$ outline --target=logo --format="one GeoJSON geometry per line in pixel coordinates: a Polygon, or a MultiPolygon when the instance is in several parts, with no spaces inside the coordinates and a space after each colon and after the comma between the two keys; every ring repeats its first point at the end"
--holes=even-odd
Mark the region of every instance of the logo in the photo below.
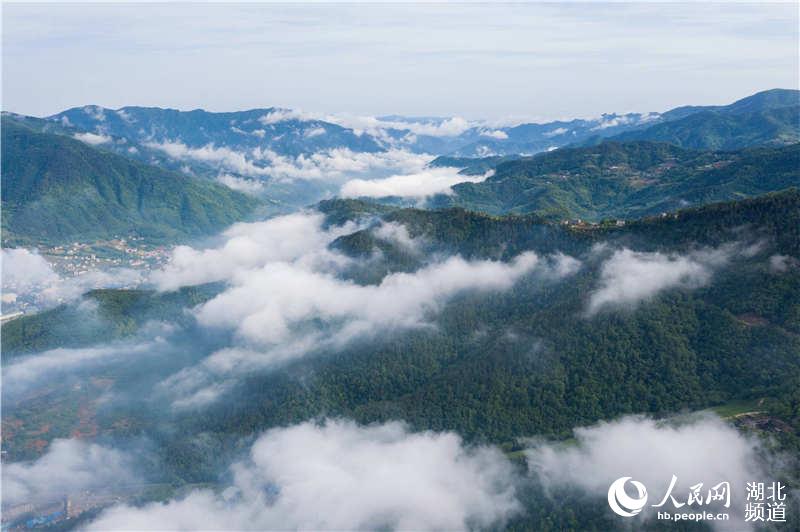
{"type": "Polygon", "coordinates": [[[611,484],[608,491],[608,503],[612,510],[617,514],[624,517],[632,517],[640,513],[647,501],[647,491],[644,485],[640,482],[631,479],[631,477],[621,477],[611,484]],[[625,490],[625,484],[629,480],[638,492],[635,498],[628,495],[625,490]]]}

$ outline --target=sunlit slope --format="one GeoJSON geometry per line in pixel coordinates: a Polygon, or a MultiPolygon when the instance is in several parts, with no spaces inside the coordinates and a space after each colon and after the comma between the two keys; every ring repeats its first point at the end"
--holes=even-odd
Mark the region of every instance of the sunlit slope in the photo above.
{"type": "Polygon", "coordinates": [[[454,195],[435,197],[432,203],[436,206],[457,206],[493,214],[514,213],[533,213],[555,220],[585,220],[598,221],[605,218],[635,218],[714,202],[741,199],[800,185],[800,143],[774,148],[764,147],[728,152],[704,152],[684,149],[670,144],[639,141],[623,143],[608,142],[592,147],[562,149],[549,153],[502,163],[496,166],[494,174],[482,183],[462,183],[454,187],[454,195]]]}
{"type": "Polygon", "coordinates": [[[59,242],[136,235],[155,240],[171,240],[212,233],[247,216],[257,205],[256,201],[242,194],[216,184],[140,163],[90,146],[67,136],[39,133],[4,116],[2,123],[2,181],[3,237],[4,245],[37,242],[59,242]]]}

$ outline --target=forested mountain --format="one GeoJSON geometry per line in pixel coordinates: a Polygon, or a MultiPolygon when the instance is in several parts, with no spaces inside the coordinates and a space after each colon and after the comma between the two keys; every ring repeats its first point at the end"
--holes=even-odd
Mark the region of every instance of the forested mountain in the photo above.
{"type": "Polygon", "coordinates": [[[579,120],[554,122],[545,124],[525,124],[501,130],[507,137],[502,139],[484,138],[454,151],[453,155],[469,157],[510,154],[533,154],[564,146],[596,144],[606,139],[618,141],[644,140],[669,142],[685,148],[727,150],[764,144],[780,145],[800,141],[800,90],[773,89],[754,94],[725,106],[683,106],[661,113],[637,114],[607,114],[596,120],[579,120]]]}
{"type": "MultiPolygon", "coordinates": [[[[167,355],[148,359],[130,355],[109,369],[96,369],[98,382],[112,381],[120,401],[102,407],[92,423],[105,438],[147,438],[153,445],[158,478],[172,485],[218,482],[220,468],[236,456],[254,433],[323,416],[349,418],[366,423],[403,419],[415,430],[455,430],[471,443],[494,442],[509,452],[520,449],[522,436],[569,438],[573,428],[630,413],[662,415],[743,401],[756,402],[781,424],[780,438],[785,446],[799,445],[800,421],[793,398],[800,381],[800,192],[789,191],[741,201],[711,205],[627,223],[594,226],[554,224],[534,215],[497,217],[456,208],[443,210],[400,209],[356,200],[331,200],[318,205],[330,228],[345,228],[348,221],[359,220],[362,228],[331,241],[329,250],[351,257],[342,271],[343,278],[359,286],[376,287],[393,272],[417,272],[455,253],[469,260],[511,261],[525,251],[536,251],[543,269],[520,278],[511,290],[494,293],[464,291],[441,307],[430,326],[388,331],[264,369],[248,370],[222,400],[199,409],[166,413],[158,399],[142,393],[182,367],[223,348],[230,337],[206,330],[197,323],[197,308],[226,288],[210,284],[163,293],[141,290],[104,290],[86,294],[91,314],[79,302],[2,324],[4,364],[35,351],[103,345],[139,336],[154,319],[166,322],[171,332],[167,355]],[[594,297],[608,280],[608,263],[620,254],[630,260],[670,267],[691,263],[707,273],[695,283],[677,281],[637,301],[589,312],[594,297]],[[406,236],[399,239],[384,229],[403,226],[406,236]]],[[[33,426],[48,423],[50,438],[69,433],[82,416],[68,380],[61,400],[48,410],[30,409],[27,400],[6,401],[7,415],[33,426]]],[[[511,526],[556,529],[606,522],[606,513],[578,501],[565,515],[540,510],[550,503],[540,494],[531,494],[531,508],[511,526]]],[[[16,426],[5,448],[15,460],[33,455],[29,436],[16,426]]],[[[657,153],[627,154],[631,167],[665,158],[690,157],[678,148],[664,147],[657,153]]]]}
{"type": "MultiPolygon", "coordinates": [[[[717,150],[733,150],[751,146],[765,145],[780,146],[800,141],[800,92],[787,90],[776,89],[765,91],[725,106],[697,107],[681,107],[663,114],[659,122],[646,128],[625,132],[607,137],[611,140],[620,142],[638,140],[664,142],[690,149],[717,150]]],[[[603,138],[597,137],[587,142],[601,142],[603,138]]]]}
{"type": "Polygon", "coordinates": [[[732,150],[750,146],[765,145],[784,145],[800,141],[800,104],[780,108],[734,114],[717,111],[703,111],[679,120],[658,124],[644,130],[627,132],[610,138],[616,141],[643,140],[665,142],[687,148],[717,150],[732,150]]]}
{"type": "MultiPolygon", "coordinates": [[[[88,106],[43,119],[3,114],[3,239],[8,245],[31,245],[135,234],[167,244],[215,232],[235,221],[250,219],[231,231],[171,250],[135,289],[81,289],[47,304],[46,310],[2,322],[4,461],[40,460],[60,437],[132,452],[138,476],[115,503],[138,504],[221,492],[263,435],[323,419],[351,420],[361,428],[399,421],[410,435],[453,439],[465,457],[486,443],[517,479],[522,511],[507,525],[510,530],[617,529],[621,524],[605,505],[605,486],[590,497],[573,487],[550,493],[522,454],[534,441],[569,447],[577,428],[643,415],[668,424],[677,414],[723,408],[752,415],[748,432],[768,436],[759,451],[798,453],[800,443],[800,143],[785,143],[796,91],[768,91],[723,107],[678,109],[659,115],[606,115],[602,119],[491,129],[482,126],[443,136],[411,133],[458,126],[439,118],[381,117],[387,126],[379,135],[276,108],[237,113],[186,112],[130,107],[115,111],[88,106]],[[359,171],[370,179],[407,178],[417,179],[474,178],[430,198],[336,198],[336,186],[359,171]],[[283,186],[294,207],[316,203],[276,217],[250,216],[265,203],[205,179],[225,177],[234,166],[251,186],[283,186]],[[629,140],[565,146],[570,140],[622,132],[671,136],[667,141],[629,140]],[[737,149],[695,149],[688,144],[712,140],[737,149]],[[436,158],[410,153],[424,145],[446,153],[436,158]],[[370,160],[391,161],[380,176],[370,160]]],[[[258,486],[258,508],[269,508],[281,495],[272,483],[258,486]]],[[[796,462],[781,464],[781,479],[794,490],[800,477],[796,462]]],[[[54,282],[30,290],[58,290],[71,280],[53,272],[54,282]]]]}
{"type": "MultiPolygon", "coordinates": [[[[404,248],[376,231],[380,223],[338,239],[330,247],[354,257],[375,256],[347,274],[360,283],[375,283],[390,272],[417,270],[438,254],[457,253],[467,258],[507,260],[528,249],[542,254],[567,253],[583,263],[568,282],[548,282],[535,275],[520,282],[514,290],[501,295],[465,294],[448,304],[433,329],[412,330],[348,347],[340,353],[302,360],[281,371],[250,376],[240,391],[247,401],[228,401],[204,414],[189,416],[180,422],[188,431],[209,430],[220,435],[237,434],[323,414],[353,416],[364,423],[402,417],[420,429],[454,429],[470,438],[504,443],[526,434],[566,435],[572,427],[630,412],[665,412],[710,406],[734,399],[778,396],[794,388],[800,376],[800,269],[796,261],[800,254],[800,192],[791,191],[744,201],[718,204],[618,226],[579,227],[551,224],[532,216],[493,217],[455,209],[439,211],[355,208],[352,201],[335,201],[324,204],[326,215],[338,220],[363,214],[403,225],[425,251],[404,248]],[[630,248],[638,253],[689,254],[705,249],[727,254],[707,285],[667,289],[637,306],[585,315],[587,300],[599,280],[608,250],[630,248]],[[787,257],[783,268],[775,268],[773,256],[787,257]]],[[[45,333],[38,316],[25,317],[3,325],[3,357],[59,345],[85,345],[133,333],[149,318],[178,319],[191,330],[191,319],[176,308],[198,304],[219,291],[217,287],[155,297],[147,292],[106,290],[86,296],[100,301],[100,314],[113,325],[86,332],[68,306],[50,312],[45,333]]],[[[202,465],[182,474],[201,475],[202,465]]]]}
{"type": "Polygon", "coordinates": [[[9,117],[2,117],[2,177],[3,239],[5,245],[39,242],[60,242],[111,237],[115,235],[136,235],[155,240],[172,240],[212,233],[249,215],[258,204],[256,200],[219,185],[137,162],[91,146],[66,136],[37,132],[9,117]]]}
{"type": "Polygon", "coordinates": [[[47,119],[82,130],[99,132],[114,137],[123,137],[142,144],[180,142],[190,147],[214,146],[234,146],[240,149],[258,147],[271,150],[282,155],[295,156],[335,148],[344,148],[359,152],[373,152],[382,150],[382,146],[369,135],[357,135],[352,130],[326,121],[295,116],[289,110],[274,108],[255,109],[246,111],[215,113],[202,110],[182,111],[171,109],[140,107],[128,107],[112,110],[94,106],[68,109],[47,119]]]}
{"type": "MultiPolygon", "coordinates": [[[[532,157],[503,162],[496,166],[494,175],[479,183],[462,183],[453,187],[454,194],[433,198],[432,204],[438,206],[456,205],[493,214],[512,213],[534,213],[553,219],[580,219],[596,221],[605,218],[631,218],[671,211],[679,208],[718,201],[748,197],[800,185],[800,144],[771,148],[754,148],[730,152],[708,152],[683,149],[671,144],[642,141],[622,143],[608,141],[596,146],[580,148],[566,148],[532,157]]],[[[475,168],[483,169],[487,162],[481,159],[475,168]]]]}
{"type": "Polygon", "coordinates": [[[308,155],[322,150],[339,149],[371,153],[393,148],[437,154],[450,153],[461,156],[473,156],[496,152],[501,154],[534,153],[597,135],[608,136],[637,127],[656,119],[657,114],[606,114],[596,119],[581,119],[496,128],[465,122],[449,129],[450,118],[385,116],[366,121],[367,129],[358,129],[359,121],[351,125],[345,120],[342,125],[333,122],[337,117],[317,118],[310,114],[281,108],[268,108],[226,113],[215,113],[202,110],[180,111],[172,109],[129,107],[113,110],[95,106],[86,106],[67,110],[45,119],[55,126],[123,138],[146,150],[154,145],[180,142],[193,149],[205,146],[228,147],[240,151],[253,148],[268,149],[282,156],[308,155]]]}
{"type": "Polygon", "coordinates": [[[761,112],[800,105],[800,91],[785,89],[771,89],[762,91],[723,106],[682,106],[663,113],[663,119],[670,121],[677,120],[696,113],[710,111],[731,115],[761,112]]]}
{"type": "Polygon", "coordinates": [[[661,113],[609,113],[593,118],[498,126],[452,118],[388,116],[376,117],[317,116],[310,113],[274,107],[244,111],[219,113],[202,110],[182,111],[161,108],[125,107],[114,110],[92,105],[70,109],[43,119],[19,117],[53,132],[88,133],[96,136],[95,142],[105,142],[106,148],[127,156],[173,169],[187,164],[197,173],[216,171],[218,162],[211,156],[185,159],[176,164],[174,156],[183,149],[224,148],[243,155],[254,149],[284,157],[306,156],[328,150],[348,150],[359,153],[374,153],[392,149],[458,157],[483,157],[495,155],[529,155],[569,145],[595,144],[607,138],[620,141],[647,140],[670,142],[687,148],[708,149],[732,149],[763,144],[784,144],[798,141],[800,93],[794,90],[774,89],[755,94],[724,106],[683,106],[661,113]]]}

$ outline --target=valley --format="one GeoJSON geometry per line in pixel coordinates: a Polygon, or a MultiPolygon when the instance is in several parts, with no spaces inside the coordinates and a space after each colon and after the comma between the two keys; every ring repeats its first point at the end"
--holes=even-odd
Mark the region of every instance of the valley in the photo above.
{"type": "MultiPolygon", "coordinates": [[[[487,127],[476,124],[455,135],[407,138],[414,129],[443,127],[446,121],[382,118],[371,132],[277,108],[231,113],[86,106],[41,119],[3,115],[3,318],[3,465],[15,494],[3,506],[4,528],[104,526],[120,512],[126,524],[177,508],[211,505],[221,517],[260,510],[265,528],[284,522],[282,493],[307,479],[302,463],[333,460],[360,471],[362,459],[394,452],[423,478],[429,470],[407,457],[425,455],[475,478],[496,474],[476,497],[495,500],[476,528],[513,530],[620,529],[603,498],[569,477],[571,466],[613,441],[644,442],[631,453],[659,449],[664,439],[732,442],[737,460],[794,488],[800,479],[800,177],[797,91],[767,91],[726,106],[518,126],[486,138],[487,127]],[[35,479],[56,460],[110,473],[59,477],[46,488],[35,479]],[[558,514],[558,496],[571,510],[558,514]],[[283,480],[269,475],[287,467],[283,480]]],[[[642,529],[661,530],[650,519],[642,529]]],[[[336,521],[313,522],[324,529],[336,521]]]]}

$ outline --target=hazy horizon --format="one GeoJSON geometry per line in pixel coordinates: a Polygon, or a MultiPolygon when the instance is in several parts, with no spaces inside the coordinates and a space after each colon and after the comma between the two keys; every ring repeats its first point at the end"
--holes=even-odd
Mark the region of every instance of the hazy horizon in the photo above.
{"type": "Polygon", "coordinates": [[[726,104],[759,91],[774,88],[798,89],[798,13],[793,4],[657,4],[409,5],[196,5],[80,5],[9,4],[3,6],[3,110],[40,117],[90,104],[114,109],[130,105],[219,112],[274,107],[360,115],[453,116],[494,121],[540,121],[630,112],[661,112],[677,106],[726,104]]]}

